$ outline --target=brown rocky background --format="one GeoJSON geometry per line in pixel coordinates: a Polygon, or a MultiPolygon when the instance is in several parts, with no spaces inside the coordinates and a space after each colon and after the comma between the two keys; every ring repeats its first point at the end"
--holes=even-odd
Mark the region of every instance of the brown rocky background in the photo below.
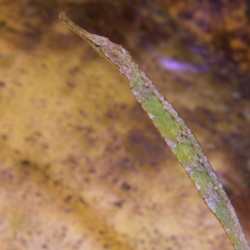
{"type": "Polygon", "coordinates": [[[77,37],[60,24],[57,17],[60,10],[65,10],[73,20],[91,32],[106,36],[128,49],[141,67],[153,80],[158,88],[168,99],[196,134],[235,207],[247,236],[250,240],[250,161],[249,157],[250,119],[249,91],[250,71],[250,4],[246,1],[213,0],[207,1],[164,1],[60,0],[54,1],[0,0],[0,250],[84,250],[115,249],[155,250],[196,249],[211,250],[232,249],[223,229],[207,208],[190,181],[130,92],[127,81],[110,65],[94,53],[85,42],[77,37]]]}

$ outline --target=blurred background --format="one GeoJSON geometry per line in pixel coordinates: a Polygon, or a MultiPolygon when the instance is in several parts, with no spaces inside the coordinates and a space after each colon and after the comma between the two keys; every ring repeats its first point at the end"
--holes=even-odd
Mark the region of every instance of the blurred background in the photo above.
{"type": "Polygon", "coordinates": [[[250,240],[250,99],[250,2],[246,0],[231,1],[227,0],[191,0],[187,1],[159,0],[56,0],[52,1],[42,0],[0,0],[0,234],[1,250],[26,250],[30,249],[63,250],[85,249],[148,250],[202,249],[206,250],[233,249],[220,225],[210,212],[187,176],[131,93],[126,79],[111,65],[97,55],[86,43],[71,32],[58,21],[58,14],[62,9],[79,25],[91,32],[108,37],[131,52],[132,56],[193,130],[225,188],[236,210],[248,240],[250,240]]]}

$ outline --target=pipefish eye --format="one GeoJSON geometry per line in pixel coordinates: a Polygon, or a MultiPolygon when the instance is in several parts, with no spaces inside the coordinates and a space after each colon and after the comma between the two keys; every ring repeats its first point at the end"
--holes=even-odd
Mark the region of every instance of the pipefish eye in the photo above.
{"type": "Polygon", "coordinates": [[[102,49],[101,48],[101,46],[97,44],[94,44],[93,47],[98,50],[102,49]]]}

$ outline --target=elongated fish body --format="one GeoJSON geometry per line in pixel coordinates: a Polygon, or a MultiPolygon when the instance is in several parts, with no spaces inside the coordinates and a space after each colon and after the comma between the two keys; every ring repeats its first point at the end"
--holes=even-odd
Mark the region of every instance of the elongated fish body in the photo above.
{"type": "Polygon", "coordinates": [[[212,168],[207,158],[204,154],[197,140],[191,131],[166,99],[156,88],[152,82],[132,59],[129,53],[122,47],[110,41],[108,38],[92,34],[81,28],[74,23],[62,12],[59,17],[68,27],[78,35],[86,40],[93,48],[97,53],[116,66],[122,74],[126,76],[133,94],[146,112],[170,148],[172,152],[177,158],[194,184],[196,188],[212,212],[220,222],[228,236],[235,249],[240,250],[249,250],[250,248],[241,227],[236,214],[218,178],[212,168]]]}

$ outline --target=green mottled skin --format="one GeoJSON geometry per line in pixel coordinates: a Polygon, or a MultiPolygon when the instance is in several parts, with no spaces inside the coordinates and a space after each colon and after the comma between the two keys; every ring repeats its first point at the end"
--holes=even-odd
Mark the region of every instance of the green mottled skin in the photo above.
{"type": "Polygon", "coordinates": [[[59,17],[68,27],[81,37],[85,39],[99,54],[110,62],[118,67],[119,71],[127,77],[133,93],[138,101],[142,106],[152,120],[154,124],[172,151],[184,168],[204,200],[210,209],[221,223],[235,249],[240,250],[248,250],[250,249],[240,225],[236,214],[224,190],[212,168],[195,137],[190,130],[172,107],[166,100],[157,90],[149,78],[139,69],[138,65],[134,63],[128,52],[120,46],[113,43],[106,38],[89,33],[76,25],[62,12],[59,17]]]}

